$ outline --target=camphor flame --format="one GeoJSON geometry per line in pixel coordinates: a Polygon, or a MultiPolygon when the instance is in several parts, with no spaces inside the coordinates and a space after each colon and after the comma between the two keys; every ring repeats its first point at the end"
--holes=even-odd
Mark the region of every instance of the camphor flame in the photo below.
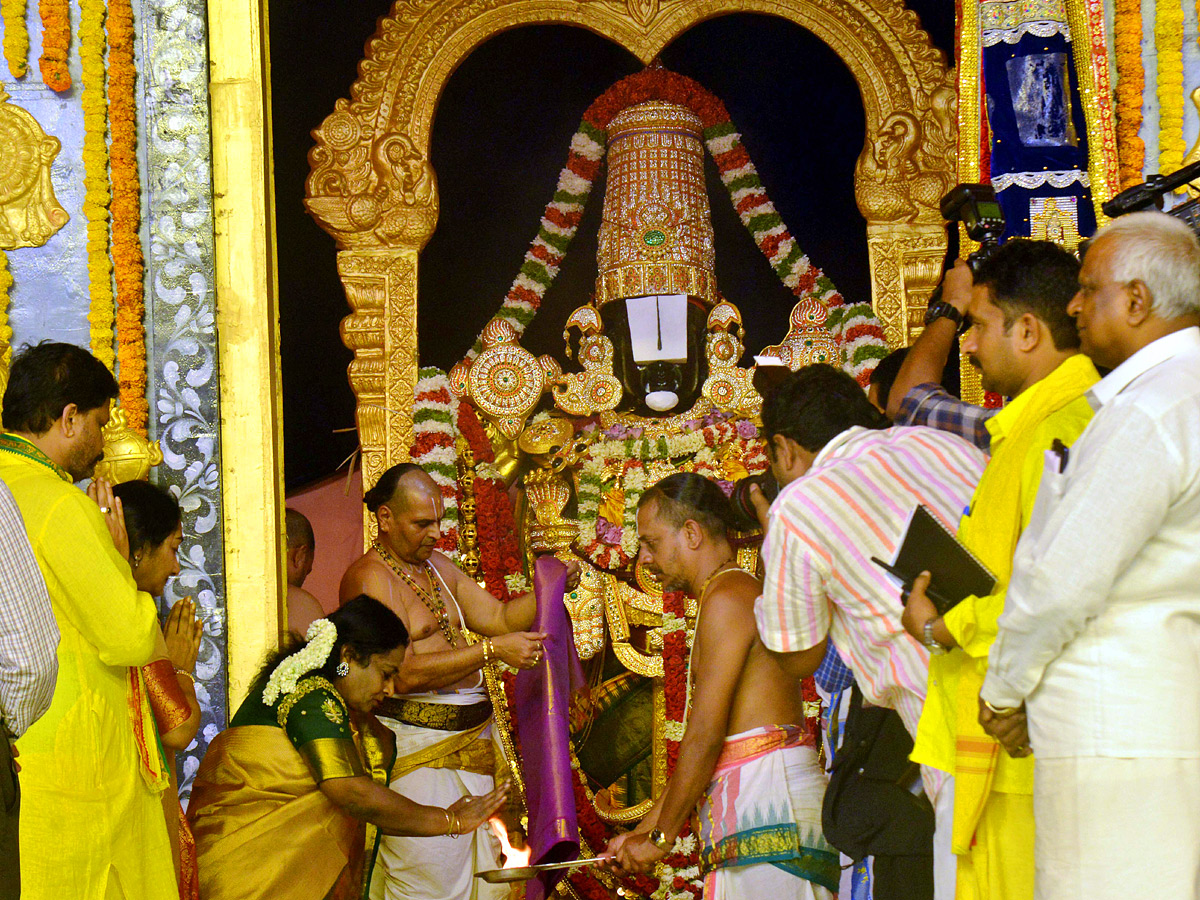
{"type": "Polygon", "coordinates": [[[523,850],[513,847],[508,838],[506,826],[497,818],[493,818],[488,820],[490,826],[500,842],[503,853],[502,868],[515,868],[528,866],[530,862],[531,851],[527,844],[523,850]]]}

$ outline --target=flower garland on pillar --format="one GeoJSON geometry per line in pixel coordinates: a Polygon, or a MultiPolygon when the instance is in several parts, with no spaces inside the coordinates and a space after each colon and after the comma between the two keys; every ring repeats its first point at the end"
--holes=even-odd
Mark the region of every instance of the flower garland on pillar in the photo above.
{"type": "MultiPolygon", "coordinates": [[[[58,93],[71,88],[71,80],[67,65],[70,31],[69,0],[40,0],[39,13],[42,24],[42,54],[39,59],[39,67],[45,85],[58,93]]],[[[101,74],[103,71],[103,63],[101,58],[101,74]]],[[[81,22],[81,37],[83,30],[83,22],[81,22]]],[[[25,41],[28,47],[27,35],[25,41]]]]}
{"type": "Polygon", "coordinates": [[[140,185],[138,173],[133,10],[131,0],[109,0],[107,24],[109,85],[109,113],[111,121],[112,261],[117,291],[116,326],[120,399],[130,428],[145,437],[148,417],[143,278],[144,262],[140,238],[140,185]]]}
{"type": "Polygon", "coordinates": [[[26,0],[0,0],[0,18],[3,22],[4,28],[3,50],[10,72],[14,78],[23,78],[27,72],[27,60],[29,48],[28,32],[25,24],[26,0]]]}
{"type": "Polygon", "coordinates": [[[1159,171],[1165,173],[1175,172],[1181,167],[1185,148],[1183,136],[1183,66],[1182,53],[1184,17],[1180,0],[1160,0],[1155,5],[1154,39],[1157,50],[1157,90],[1160,110],[1159,117],[1159,171]]]}
{"type": "Polygon", "coordinates": [[[114,316],[109,249],[109,206],[111,199],[109,183],[109,159],[106,135],[108,125],[105,80],[105,0],[81,0],[80,42],[83,88],[81,101],[84,115],[84,145],[83,149],[85,196],[83,209],[87,223],[87,239],[90,303],[89,315],[91,350],[111,371],[114,367],[113,334],[114,316]]]}
{"type": "Polygon", "coordinates": [[[1142,182],[1145,159],[1145,145],[1139,133],[1143,121],[1142,106],[1145,77],[1141,54],[1141,45],[1143,30],[1140,0],[1116,0],[1113,24],[1117,79],[1115,94],[1116,110],[1116,132],[1118,147],[1120,188],[1124,189],[1142,182]]]}
{"type": "Polygon", "coordinates": [[[10,298],[9,291],[13,283],[13,279],[8,267],[6,253],[0,249],[0,340],[3,344],[3,352],[0,358],[0,369],[7,373],[12,354],[11,342],[12,336],[12,330],[8,318],[8,310],[10,298]]]}
{"type": "Polygon", "coordinates": [[[459,525],[455,439],[457,432],[458,400],[452,395],[446,374],[435,367],[426,367],[419,370],[414,396],[413,426],[414,440],[409,453],[411,461],[422,467],[438,486],[443,500],[442,533],[436,546],[439,550],[457,560],[459,525]]]}
{"type": "MultiPolygon", "coordinates": [[[[615,83],[585,110],[554,193],[518,274],[494,319],[505,319],[513,325],[519,337],[536,314],[582,218],[582,212],[601,167],[607,140],[607,126],[615,115],[627,107],[652,100],[661,100],[688,107],[701,118],[706,144],[739,217],[779,277],[797,298],[814,297],[831,311],[826,327],[839,335],[849,370],[864,385],[875,362],[889,351],[883,331],[869,304],[848,305],[827,276],[802,252],[773,205],[723,103],[696,81],[661,68],[648,68],[615,83]]],[[[466,356],[472,360],[482,347],[482,333],[466,356]]]]}

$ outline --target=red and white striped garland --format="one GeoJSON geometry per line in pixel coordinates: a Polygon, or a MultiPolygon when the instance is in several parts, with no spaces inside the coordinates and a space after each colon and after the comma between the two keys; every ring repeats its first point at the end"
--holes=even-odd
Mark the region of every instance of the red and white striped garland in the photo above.
{"type": "Polygon", "coordinates": [[[436,546],[441,551],[457,561],[459,528],[456,439],[458,435],[457,423],[459,399],[452,394],[447,374],[436,368],[430,367],[420,369],[414,395],[413,428],[414,441],[409,453],[411,461],[421,466],[440,488],[444,510],[441,536],[436,546]]]}
{"type": "MultiPolygon", "coordinates": [[[[566,165],[517,276],[494,318],[511,321],[519,336],[535,315],[577,230],[605,153],[607,126],[615,114],[629,106],[650,100],[664,100],[689,107],[702,119],[706,144],[739,216],[783,283],[800,299],[814,297],[829,311],[826,327],[834,335],[844,354],[846,367],[864,386],[875,363],[889,352],[884,333],[869,303],[847,304],[828,277],[803,254],[770,199],[723,103],[697,82],[661,68],[649,68],[615,83],[588,108],[573,138],[566,165]]],[[[481,347],[480,337],[466,356],[472,360],[481,347]]]]}

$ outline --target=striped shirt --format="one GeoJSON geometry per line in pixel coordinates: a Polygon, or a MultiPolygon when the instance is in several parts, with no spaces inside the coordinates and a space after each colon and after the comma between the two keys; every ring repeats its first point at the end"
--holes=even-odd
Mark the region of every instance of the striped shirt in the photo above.
{"type": "Polygon", "coordinates": [[[833,438],[818,454],[808,472],[785,487],[772,505],[764,550],[765,581],[754,612],[763,643],[775,652],[798,652],[814,646],[827,637],[835,644],[869,703],[896,709],[914,737],[927,688],[928,652],[901,627],[902,607],[897,586],[870,558],[893,559],[912,509],[923,503],[953,532],[987,463],[984,453],[959,437],[929,428],[911,427],[876,430],[854,427],[833,438]]]}
{"type": "Polygon", "coordinates": [[[0,480],[0,720],[11,736],[18,737],[50,707],[56,682],[58,666],[56,653],[60,637],[45,584],[29,541],[21,514],[6,484],[0,480]]]}

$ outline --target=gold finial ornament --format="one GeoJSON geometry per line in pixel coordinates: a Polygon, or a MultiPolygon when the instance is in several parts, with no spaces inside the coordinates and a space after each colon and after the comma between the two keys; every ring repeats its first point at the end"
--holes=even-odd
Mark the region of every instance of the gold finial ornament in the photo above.
{"type": "Polygon", "coordinates": [[[129,428],[126,414],[115,399],[112,403],[109,421],[102,431],[105,440],[103,458],[96,466],[94,476],[104,478],[114,483],[147,479],[151,468],[164,460],[158,441],[151,442],[129,428]]]}
{"type": "Polygon", "coordinates": [[[564,330],[564,338],[568,338],[573,327],[581,332],[577,357],[583,368],[583,372],[563,374],[552,388],[557,407],[570,415],[584,416],[614,409],[621,401],[623,390],[620,382],[613,373],[614,349],[612,341],[602,333],[602,321],[595,307],[586,306],[576,309],[569,317],[564,330]]]}
{"type": "Polygon", "coordinates": [[[69,221],[69,215],[56,199],[51,179],[51,165],[61,149],[61,143],[57,138],[47,135],[33,116],[22,108],[8,102],[10,96],[0,87],[0,171],[0,250],[42,246],[69,221]]]}
{"type": "Polygon", "coordinates": [[[740,313],[732,304],[721,302],[710,312],[707,325],[706,350],[709,374],[702,388],[702,395],[717,408],[753,417],[761,411],[762,399],[752,384],[753,369],[743,369],[737,365],[744,349],[740,335],[742,324],[740,313]]]}
{"type": "Polygon", "coordinates": [[[841,367],[841,355],[831,335],[824,326],[829,312],[820,302],[812,298],[807,298],[797,303],[790,314],[789,330],[782,343],[764,348],[760,355],[777,357],[789,368],[794,371],[806,365],[817,363],[827,363],[841,367]]]}
{"type": "Polygon", "coordinates": [[[700,118],[688,108],[657,100],[626,108],[612,119],[608,128],[608,172],[598,246],[597,304],[617,299],[654,294],[686,294],[698,297],[710,306],[719,301],[714,268],[714,244],[709,203],[705,189],[703,127],[700,118]]]}

